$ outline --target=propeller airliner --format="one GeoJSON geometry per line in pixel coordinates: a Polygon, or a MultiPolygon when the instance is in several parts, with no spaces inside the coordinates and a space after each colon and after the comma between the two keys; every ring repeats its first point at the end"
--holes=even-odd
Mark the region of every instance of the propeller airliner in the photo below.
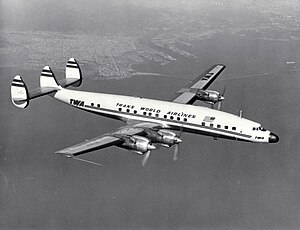
{"type": "Polygon", "coordinates": [[[115,146],[129,150],[134,153],[144,156],[142,163],[143,167],[149,158],[151,151],[160,146],[168,148],[175,145],[173,160],[177,159],[179,143],[182,143],[181,134],[183,132],[205,135],[213,137],[216,141],[219,138],[257,143],[276,143],[280,140],[277,135],[262,127],[259,123],[225,112],[219,110],[224,99],[225,88],[222,94],[216,91],[208,90],[208,88],[219,75],[225,69],[225,65],[220,64],[214,65],[207,70],[202,74],[176,93],[178,94],[172,102],[129,96],[89,92],[67,89],[70,86],[77,87],[81,85],[82,81],[82,74],[79,65],[75,59],[71,58],[67,63],[65,71],[65,78],[58,81],[49,66],[45,66],[42,70],[40,77],[40,87],[31,91],[29,91],[25,83],[19,75],[15,76],[12,82],[11,89],[11,98],[14,105],[19,108],[26,108],[29,104],[30,100],[41,96],[48,95],[69,105],[82,110],[106,117],[124,121],[125,125],[111,132],[58,151],[55,153],[72,158],[77,159],[79,155],[111,146],[115,146]],[[197,100],[213,105],[218,103],[218,109],[192,105],[197,100]]]}

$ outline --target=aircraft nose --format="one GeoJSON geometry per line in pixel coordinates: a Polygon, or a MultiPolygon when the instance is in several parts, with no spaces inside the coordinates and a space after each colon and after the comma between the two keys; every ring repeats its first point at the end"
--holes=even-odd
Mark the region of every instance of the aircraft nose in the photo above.
{"type": "Polygon", "coordinates": [[[269,143],[277,143],[279,141],[279,137],[275,134],[274,133],[270,133],[269,138],[269,143]]]}

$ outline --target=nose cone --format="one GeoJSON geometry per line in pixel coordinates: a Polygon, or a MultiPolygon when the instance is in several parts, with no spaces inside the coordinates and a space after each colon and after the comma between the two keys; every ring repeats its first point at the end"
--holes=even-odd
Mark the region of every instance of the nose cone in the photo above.
{"type": "Polygon", "coordinates": [[[279,141],[279,137],[275,134],[274,133],[270,133],[269,139],[269,143],[277,143],[279,141]]]}
{"type": "Polygon", "coordinates": [[[183,141],[179,138],[177,137],[173,140],[175,140],[175,143],[181,143],[183,141]]]}

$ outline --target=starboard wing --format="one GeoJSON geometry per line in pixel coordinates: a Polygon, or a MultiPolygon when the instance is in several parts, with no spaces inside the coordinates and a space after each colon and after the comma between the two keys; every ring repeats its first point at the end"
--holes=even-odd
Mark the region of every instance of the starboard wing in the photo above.
{"type": "Polygon", "coordinates": [[[68,157],[72,157],[90,152],[108,147],[113,146],[120,146],[123,142],[123,141],[122,137],[126,136],[139,135],[143,135],[145,129],[150,128],[157,128],[162,126],[160,124],[150,123],[137,123],[139,124],[124,126],[122,127],[113,132],[105,134],[101,136],[80,143],[55,152],[55,153],[60,154],[61,154],[68,157]]]}
{"type": "Polygon", "coordinates": [[[212,66],[207,70],[199,76],[192,81],[188,83],[185,87],[178,91],[177,94],[180,94],[172,101],[176,103],[187,104],[193,104],[195,101],[197,97],[197,91],[200,90],[206,90],[220,74],[225,68],[226,66],[221,64],[217,64],[212,66]]]}

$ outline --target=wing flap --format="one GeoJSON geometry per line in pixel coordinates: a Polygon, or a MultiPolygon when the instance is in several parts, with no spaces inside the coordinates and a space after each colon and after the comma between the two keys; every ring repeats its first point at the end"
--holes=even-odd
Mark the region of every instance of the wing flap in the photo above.
{"type": "Polygon", "coordinates": [[[177,103],[188,104],[192,104],[194,103],[196,94],[191,92],[184,92],[178,96],[173,102],[177,103]]]}

